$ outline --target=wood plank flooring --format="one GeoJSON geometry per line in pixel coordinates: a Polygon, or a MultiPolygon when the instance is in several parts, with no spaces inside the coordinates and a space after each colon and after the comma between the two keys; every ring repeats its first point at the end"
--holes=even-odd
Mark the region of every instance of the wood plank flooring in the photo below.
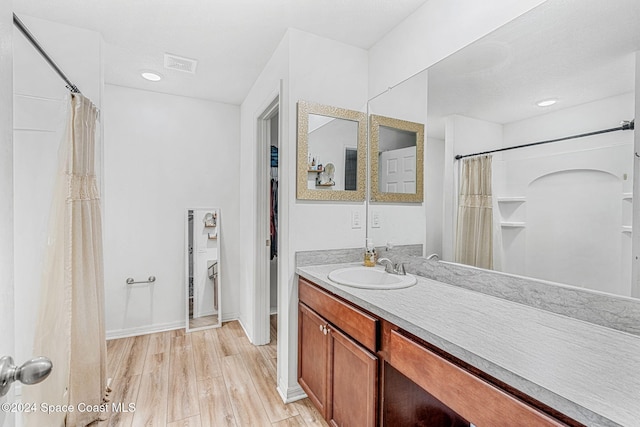
{"type": "Polygon", "coordinates": [[[188,333],[180,330],[107,341],[108,377],[112,378],[109,404],[121,404],[128,409],[130,403],[135,405],[135,411],[110,411],[104,414],[105,420],[93,425],[99,427],[136,427],[140,426],[179,427],[209,427],[228,426],[243,427],[328,426],[308,399],[284,405],[276,389],[276,319],[271,317],[271,344],[263,346],[253,346],[248,340],[238,322],[227,322],[220,328],[188,333]]]}

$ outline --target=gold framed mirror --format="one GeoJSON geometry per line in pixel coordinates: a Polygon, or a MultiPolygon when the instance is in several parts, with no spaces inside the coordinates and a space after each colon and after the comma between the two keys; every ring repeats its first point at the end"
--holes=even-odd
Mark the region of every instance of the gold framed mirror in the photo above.
{"type": "Polygon", "coordinates": [[[424,196],[423,186],[424,136],[424,124],[372,114],[370,118],[370,168],[371,202],[423,202],[424,196]]]}
{"type": "Polygon", "coordinates": [[[304,101],[298,101],[297,107],[297,198],[304,200],[365,201],[366,176],[366,113],[304,101]]]}

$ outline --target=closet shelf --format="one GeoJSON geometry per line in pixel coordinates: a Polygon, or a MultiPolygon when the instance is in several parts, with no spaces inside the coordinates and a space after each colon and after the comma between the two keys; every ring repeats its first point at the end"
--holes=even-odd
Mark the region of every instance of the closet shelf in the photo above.
{"type": "Polygon", "coordinates": [[[512,197],[497,197],[498,204],[499,203],[518,203],[525,202],[526,198],[523,196],[516,196],[512,197]]]}
{"type": "Polygon", "coordinates": [[[526,224],[525,222],[501,222],[500,225],[504,228],[525,228],[526,224]]]}

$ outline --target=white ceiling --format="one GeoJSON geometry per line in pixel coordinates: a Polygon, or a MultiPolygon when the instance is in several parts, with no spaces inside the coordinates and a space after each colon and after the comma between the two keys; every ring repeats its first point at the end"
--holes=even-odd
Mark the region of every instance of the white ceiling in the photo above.
{"type": "Polygon", "coordinates": [[[635,52],[640,50],[640,0],[591,1],[577,0],[548,0],[539,7],[506,25],[466,48],[445,59],[429,69],[428,132],[431,137],[444,138],[444,116],[458,114],[496,123],[505,124],[569,107],[633,91],[635,86],[635,52]],[[559,98],[556,105],[542,109],[534,104],[545,98],[559,98]]]}
{"type": "Polygon", "coordinates": [[[427,0],[108,0],[13,0],[14,10],[18,17],[22,14],[100,32],[104,40],[105,78],[106,83],[234,104],[240,104],[289,27],[368,49],[427,0]],[[164,52],[198,60],[196,75],[164,68],[164,52]],[[143,70],[154,70],[165,76],[162,81],[153,83],[142,79],[139,73],[143,70]]]}

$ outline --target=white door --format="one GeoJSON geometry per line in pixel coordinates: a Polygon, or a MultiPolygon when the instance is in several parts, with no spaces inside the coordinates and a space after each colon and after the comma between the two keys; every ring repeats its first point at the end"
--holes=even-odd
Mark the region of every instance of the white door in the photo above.
{"type": "MultiPolygon", "coordinates": [[[[0,154],[0,357],[5,356],[14,357],[14,322],[13,273],[13,174],[13,158],[10,150],[4,150],[12,145],[11,132],[0,132],[0,151],[4,154],[0,154]]],[[[11,413],[4,410],[0,406],[0,427],[9,427],[14,425],[14,419],[11,413]]],[[[8,394],[0,398],[0,404],[13,401],[13,387],[8,394]]],[[[5,120],[6,116],[3,111],[0,115],[0,130],[3,130],[9,120],[5,120]]]]}
{"type": "MultiPolygon", "coordinates": [[[[4,42],[0,50],[0,356],[14,356],[14,329],[13,268],[13,179],[12,132],[13,128],[12,117],[13,90],[11,73],[13,61],[12,52],[12,25],[10,20],[11,2],[0,2],[0,13],[2,21],[0,25],[0,37],[4,42]]],[[[0,427],[13,427],[15,422],[14,417],[0,407],[0,427]]],[[[0,399],[0,404],[12,400],[13,390],[8,394],[0,399]]]]}
{"type": "Polygon", "coordinates": [[[382,152],[379,159],[380,169],[380,175],[379,179],[381,192],[400,193],[416,193],[416,146],[382,152]]]}
{"type": "MultiPolygon", "coordinates": [[[[0,191],[0,212],[0,255],[0,357],[5,356],[14,356],[14,320],[13,279],[12,275],[13,267],[13,240],[1,238],[7,235],[11,236],[13,225],[11,216],[13,203],[11,193],[2,188],[0,191]]],[[[0,427],[12,427],[14,424],[14,418],[7,411],[0,409],[0,427]]],[[[0,399],[0,404],[13,401],[13,389],[8,394],[0,399]]],[[[5,187],[6,183],[2,182],[1,186],[5,187]]],[[[7,163],[2,162],[3,166],[7,163]]]]}

